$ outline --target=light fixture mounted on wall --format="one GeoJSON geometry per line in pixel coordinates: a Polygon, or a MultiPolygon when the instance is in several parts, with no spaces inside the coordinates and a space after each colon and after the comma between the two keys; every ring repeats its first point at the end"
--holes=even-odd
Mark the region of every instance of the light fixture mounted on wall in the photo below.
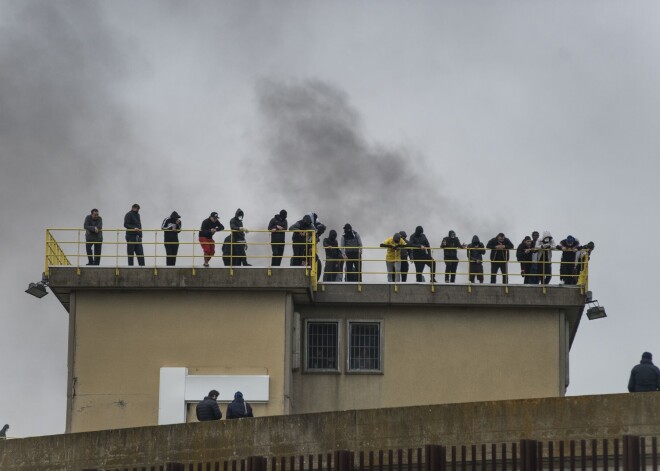
{"type": "Polygon", "coordinates": [[[29,283],[29,287],[24,291],[29,294],[38,298],[42,298],[48,294],[46,288],[48,285],[48,279],[44,274],[41,281],[33,283],[29,283]]]}

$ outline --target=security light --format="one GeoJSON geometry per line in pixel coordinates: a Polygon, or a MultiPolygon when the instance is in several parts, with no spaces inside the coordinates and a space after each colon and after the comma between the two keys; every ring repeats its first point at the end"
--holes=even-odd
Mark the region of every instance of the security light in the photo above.
{"type": "Polygon", "coordinates": [[[25,292],[29,294],[38,298],[41,298],[47,295],[48,293],[46,289],[46,285],[42,282],[35,283],[30,283],[28,288],[25,292]]]}
{"type": "Polygon", "coordinates": [[[604,307],[599,305],[597,300],[589,300],[586,305],[591,305],[587,310],[587,316],[589,320],[593,320],[602,318],[607,317],[606,312],[604,307]]]}

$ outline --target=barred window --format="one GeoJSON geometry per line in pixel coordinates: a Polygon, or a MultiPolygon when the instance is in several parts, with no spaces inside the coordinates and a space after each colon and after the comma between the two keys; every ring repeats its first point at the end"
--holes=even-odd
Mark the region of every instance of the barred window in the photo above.
{"type": "Polygon", "coordinates": [[[306,370],[323,370],[338,371],[338,346],[339,342],[338,331],[338,322],[334,321],[307,321],[306,344],[307,349],[306,356],[306,370]]]}
{"type": "Polygon", "coordinates": [[[349,322],[349,371],[382,371],[381,358],[381,322],[349,322]]]}

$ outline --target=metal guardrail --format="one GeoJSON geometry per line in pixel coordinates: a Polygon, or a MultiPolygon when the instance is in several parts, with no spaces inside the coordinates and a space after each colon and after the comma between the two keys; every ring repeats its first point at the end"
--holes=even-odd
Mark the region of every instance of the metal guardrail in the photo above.
{"type": "MultiPolygon", "coordinates": [[[[469,286],[478,282],[498,281],[507,284],[513,277],[515,284],[548,285],[559,277],[564,284],[580,286],[588,291],[588,256],[583,257],[581,252],[576,253],[576,262],[564,262],[557,260],[562,251],[556,249],[555,261],[519,262],[513,260],[494,262],[489,261],[489,249],[485,249],[482,263],[468,260],[468,251],[473,249],[462,247],[452,248],[457,259],[445,259],[443,247],[431,247],[429,255],[421,256],[414,246],[402,246],[404,257],[398,249],[394,267],[386,265],[387,249],[379,246],[364,246],[359,248],[359,256],[324,257],[325,251],[315,239],[312,231],[305,231],[309,242],[297,243],[290,242],[293,231],[285,231],[287,240],[281,244],[271,244],[270,238],[271,232],[266,230],[249,230],[244,241],[232,236],[232,230],[218,232],[215,244],[215,253],[210,260],[211,266],[227,266],[231,271],[246,266],[258,266],[270,269],[284,267],[304,268],[315,284],[317,279],[326,283],[342,282],[381,283],[388,279],[396,284],[410,281],[427,282],[433,285],[458,281],[469,286]],[[283,254],[276,256],[271,250],[274,245],[284,246],[283,254]],[[433,258],[433,253],[442,255],[442,258],[433,258]],[[498,273],[491,273],[495,267],[498,273]]],[[[142,229],[140,242],[129,242],[125,240],[126,229],[103,229],[104,242],[85,242],[85,229],[53,228],[46,231],[45,274],[53,266],[74,266],[78,268],[89,265],[93,258],[88,258],[87,248],[102,249],[98,260],[100,265],[114,267],[118,276],[119,269],[129,267],[127,249],[141,247],[143,254],[135,257],[134,264],[152,268],[156,275],[158,270],[169,265],[189,267],[195,272],[204,267],[203,243],[198,242],[198,229],[183,229],[178,234],[179,242],[165,242],[163,229],[142,229]],[[174,255],[166,253],[173,246],[177,248],[174,255]]],[[[356,247],[328,247],[333,251],[356,250],[356,247]]],[[[506,250],[515,258],[516,249],[506,250]]]]}

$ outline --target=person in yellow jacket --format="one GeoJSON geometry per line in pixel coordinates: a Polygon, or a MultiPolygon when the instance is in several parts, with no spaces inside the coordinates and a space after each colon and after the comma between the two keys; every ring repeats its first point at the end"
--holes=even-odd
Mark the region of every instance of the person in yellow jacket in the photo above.
{"type": "Polygon", "coordinates": [[[408,246],[399,232],[398,232],[380,244],[380,247],[387,248],[386,255],[386,262],[388,282],[400,282],[401,258],[400,248],[408,246]]]}
{"type": "Polygon", "coordinates": [[[578,276],[577,281],[577,285],[586,285],[588,278],[588,264],[591,254],[594,250],[595,246],[594,242],[590,242],[584,246],[582,246],[578,256],[576,267],[576,273],[578,276]]]}

